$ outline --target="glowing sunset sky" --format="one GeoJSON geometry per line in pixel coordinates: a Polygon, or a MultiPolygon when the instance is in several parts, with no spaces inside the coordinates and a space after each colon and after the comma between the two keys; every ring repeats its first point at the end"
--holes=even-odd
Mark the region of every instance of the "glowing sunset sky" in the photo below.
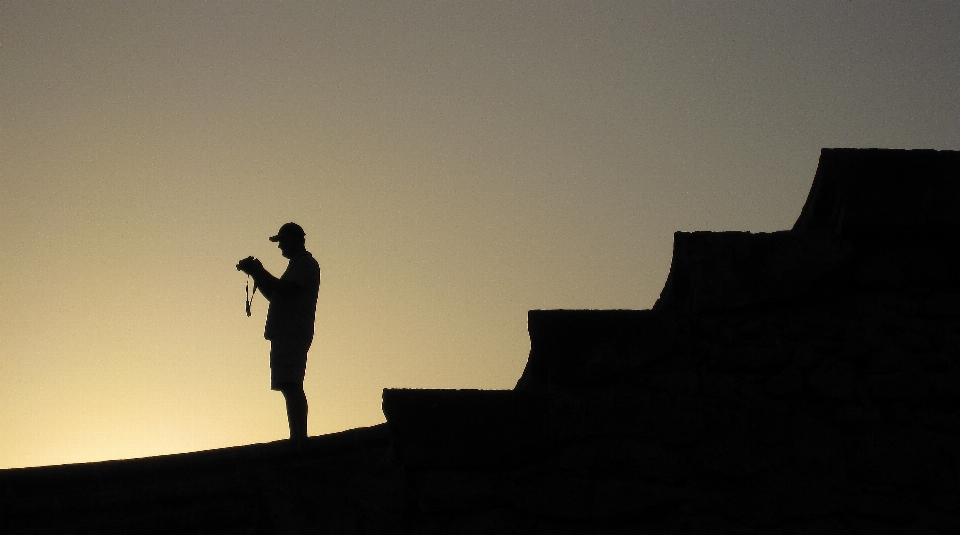
{"type": "Polygon", "coordinates": [[[960,148],[960,2],[135,2],[45,2],[0,0],[0,468],[147,456],[277,440],[288,436],[282,395],[269,389],[268,344],[262,337],[266,300],[256,296],[251,319],[243,314],[245,276],[235,270],[237,260],[253,254],[277,275],[287,263],[268,238],[287,220],[301,224],[322,271],[317,327],[305,383],[313,435],[380,423],[383,387],[512,389],[528,355],[526,312],[542,308],[650,308],[668,275],[674,230],[786,230],[796,219],[811,183],[821,147],[960,148]]]}

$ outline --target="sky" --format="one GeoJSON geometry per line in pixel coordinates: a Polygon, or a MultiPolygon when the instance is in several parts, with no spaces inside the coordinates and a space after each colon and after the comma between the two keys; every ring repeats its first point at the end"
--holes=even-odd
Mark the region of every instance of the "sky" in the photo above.
{"type": "Polygon", "coordinates": [[[802,207],[823,147],[960,148],[960,2],[777,1],[316,2],[46,2],[0,0],[0,469],[178,453],[285,439],[287,427],[282,395],[269,389],[268,343],[262,336],[267,303],[258,293],[249,318],[244,311],[246,277],[234,268],[239,259],[254,254],[277,276],[287,264],[269,238],[285,221],[299,222],[322,271],[315,336],[305,380],[311,436],[380,423],[382,388],[513,388],[530,351],[525,318],[529,309],[645,309],[653,306],[669,271],[674,231],[773,231],[791,228],[802,207]]]}

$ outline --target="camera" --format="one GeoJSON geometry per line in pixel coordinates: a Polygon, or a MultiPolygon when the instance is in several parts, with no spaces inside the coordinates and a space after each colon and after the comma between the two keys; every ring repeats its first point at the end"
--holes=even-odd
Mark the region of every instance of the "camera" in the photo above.
{"type": "Polygon", "coordinates": [[[244,271],[251,266],[254,260],[254,256],[249,256],[237,262],[236,269],[239,271],[244,271]]]}

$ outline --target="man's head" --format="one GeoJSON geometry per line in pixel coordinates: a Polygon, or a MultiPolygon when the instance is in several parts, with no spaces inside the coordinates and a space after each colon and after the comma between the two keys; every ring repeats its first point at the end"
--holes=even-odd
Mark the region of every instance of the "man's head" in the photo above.
{"type": "Polygon", "coordinates": [[[295,254],[305,250],[305,233],[301,227],[295,223],[290,222],[283,225],[275,236],[270,237],[269,240],[273,242],[277,242],[283,256],[289,259],[295,254]]]}

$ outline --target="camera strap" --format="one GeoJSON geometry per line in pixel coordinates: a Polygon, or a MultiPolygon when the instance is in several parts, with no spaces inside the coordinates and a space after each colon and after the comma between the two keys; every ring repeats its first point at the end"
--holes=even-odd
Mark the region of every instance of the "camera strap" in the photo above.
{"type": "Polygon", "coordinates": [[[248,275],[246,286],[246,314],[249,318],[251,315],[251,311],[252,297],[256,294],[257,288],[256,282],[254,281],[253,293],[251,295],[250,288],[250,276],[248,275]]]}

